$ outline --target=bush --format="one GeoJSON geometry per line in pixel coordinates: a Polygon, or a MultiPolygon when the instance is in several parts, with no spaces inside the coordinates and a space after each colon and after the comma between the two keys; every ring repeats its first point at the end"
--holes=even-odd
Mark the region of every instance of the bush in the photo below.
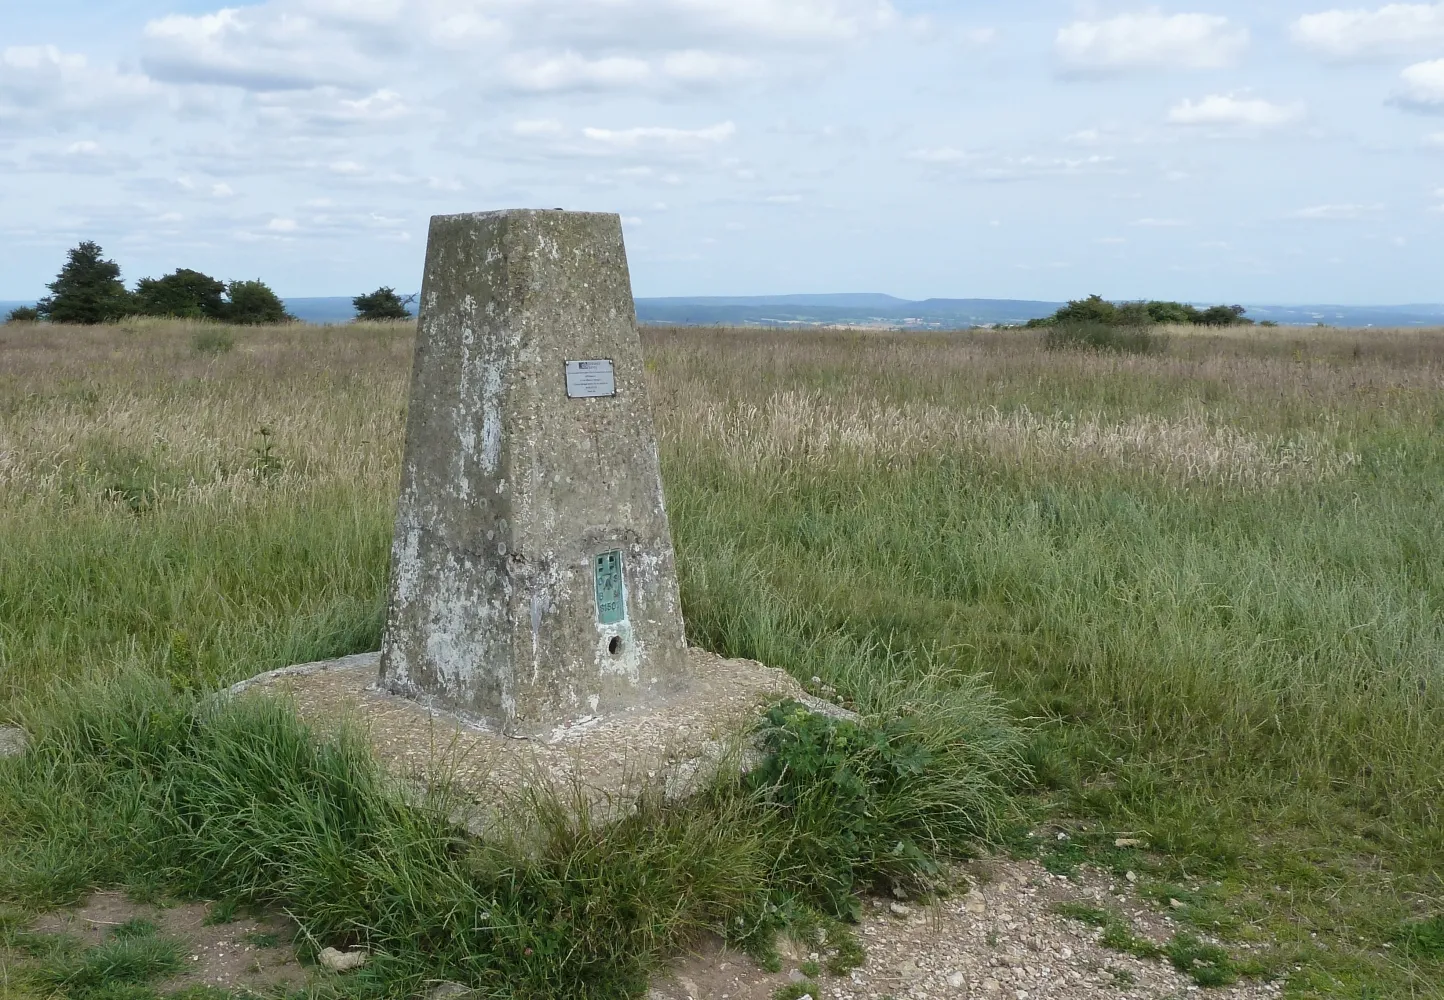
{"type": "Polygon", "coordinates": [[[360,321],[374,321],[410,319],[410,314],[406,307],[407,301],[402,299],[391,287],[384,286],[371,293],[354,297],[353,304],[357,314],[356,319],[360,321]]]}
{"type": "Polygon", "coordinates": [[[1122,353],[1145,354],[1158,352],[1164,348],[1166,341],[1145,326],[1119,326],[1100,323],[1071,322],[1056,324],[1048,328],[1045,338],[1046,347],[1053,350],[1064,349],[1102,350],[1122,353]]]}
{"type": "Polygon", "coordinates": [[[235,345],[234,335],[230,330],[219,326],[207,326],[196,331],[191,338],[191,344],[194,351],[198,354],[220,355],[231,351],[235,345]]]}
{"type": "Polygon", "coordinates": [[[1144,307],[1151,321],[1158,324],[1188,324],[1196,322],[1198,314],[1197,308],[1191,305],[1168,301],[1151,301],[1146,303],[1144,307]]]}
{"type": "MultiPolygon", "coordinates": [[[[1153,300],[1114,304],[1095,294],[1083,300],[1074,300],[1059,309],[1052,317],[1032,320],[1026,324],[1028,328],[1048,328],[1059,325],[1073,325],[1085,330],[1098,326],[1113,327],[1140,327],[1162,324],[1190,324],[1215,326],[1252,325],[1252,321],[1245,318],[1246,309],[1242,306],[1214,306],[1202,311],[1192,305],[1178,302],[1153,300]]],[[[1088,339],[1088,335],[1075,332],[1069,339],[1088,339]]],[[[1110,346],[1102,343],[1093,346],[1110,346]]]]}
{"type": "Polygon", "coordinates": [[[135,308],[138,313],[150,316],[167,316],[195,319],[221,319],[224,313],[226,285],[221,281],[191,269],[178,269],[173,273],[158,279],[144,278],[139,281],[135,294],[135,308]]]}
{"type": "Polygon", "coordinates": [[[282,301],[262,280],[232,281],[227,288],[228,300],[223,311],[223,318],[229,322],[248,325],[273,324],[295,321],[295,317],[287,312],[282,301]]]}
{"type": "Polygon", "coordinates": [[[131,296],[120,279],[120,269],[116,262],[102,259],[103,250],[96,242],[84,241],[68,252],[68,258],[54,282],[47,285],[52,294],[37,305],[37,313],[53,322],[91,325],[117,319],[131,312],[133,307],[131,296]]]}
{"type": "Polygon", "coordinates": [[[1058,310],[1053,318],[1056,324],[1079,324],[1088,325],[1092,324],[1115,325],[1119,319],[1117,306],[1095,294],[1083,300],[1074,300],[1058,310]]]}
{"type": "Polygon", "coordinates": [[[1195,324],[1213,326],[1252,325],[1252,321],[1244,318],[1247,309],[1239,305],[1226,306],[1221,305],[1211,307],[1198,314],[1194,320],[1195,324]]]}
{"type": "Polygon", "coordinates": [[[30,323],[37,322],[40,318],[39,310],[33,307],[18,307],[10,311],[6,319],[6,323],[30,323]]]}

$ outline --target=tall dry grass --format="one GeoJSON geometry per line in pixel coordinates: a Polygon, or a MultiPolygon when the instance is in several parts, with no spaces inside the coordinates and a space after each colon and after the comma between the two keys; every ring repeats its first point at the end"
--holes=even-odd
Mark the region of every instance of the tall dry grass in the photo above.
{"type": "MultiPolygon", "coordinates": [[[[1288,910],[1380,926],[1405,914],[1409,893],[1444,895],[1444,492],[1444,332],[1277,331],[1172,337],[1166,352],[1142,356],[1048,350],[1034,333],[907,334],[647,329],[643,337],[692,640],[821,679],[866,705],[910,708],[936,727],[979,683],[991,684],[1037,732],[1033,763],[1079,809],[1208,865],[1255,865],[1260,885],[1298,878],[1297,857],[1315,859],[1288,910]]],[[[410,326],[212,330],[165,323],[113,328],[0,327],[0,691],[11,698],[55,679],[136,668],[201,688],[278,665],[375,648],[379,633],[412,335],[410,326]]],[[[1415,983],[1423,973],[1352,957],[1380,983],[1415,983]]]]}

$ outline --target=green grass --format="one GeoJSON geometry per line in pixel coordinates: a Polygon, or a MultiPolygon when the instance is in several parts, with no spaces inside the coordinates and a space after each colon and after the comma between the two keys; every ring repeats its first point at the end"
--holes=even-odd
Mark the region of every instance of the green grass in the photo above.
{"type": "MultiPolygon", "coordinates": [[[[136,673],[53,691],[18,707],[34,745],[23,759],[0,763],[0,827],[8,847],[0,862],[0,896],[34,907],[66,903],[94,885],[123,885],[184,898],[212,895],[286,910],[313,945],[362,946],[373,953],[366,980],[378,994],[409,995],[427,978],[454,978],[498,997],[613,997],[637,995],[665,957],[702,931],[717,931],[762,958],[771,957],[777,933],[827,927],[829,960],[856,950],[835,918],[850,914],[856,892],[883,880],[919,883],[999,830],[1010,782],[1018,776],[1017,738],[996,744],[992,781],[976,771],[983,748],[954,755],[950,736],[895,722],[875,727],[819,720],[787,706],[774,712],[767,738],[775,753],[769,766],[741,781],[727,778],[687,803],[645,802],[636,815],[613,826],[598,825],[563,802],[542,798],[512,804],[534,824],[525,842],[470,840],[452,826],[442,798],[423,809],[405,805],[359,741],[346,734],[322,739],[304,728],[285,705],[259,699],[219,701],[178,692],[156,677],[136,673]],[[839,830],[837,820],[862,801],[873,811],[839,830]]],[[[83,977],[108,951],[65,975],[83,977]]],[[[141,939],[117,934],[112,952],[141,939]]]]}
{"type": "Polygon", "coordinates": [[[727,923],[744,940],[842,905],[868,878],[930,880],[936,861],[1002,829],[1026,762],[1041,786],[1032,814],[1096,832],[1036,852],[1048,867],[1126,866],[1188,906],[1178,914],[1208,934],[1274,942],[1293,997],[1444,996],[1444,968],[1430,924],[1444,889],[1444,502],[1444,338],[1431,334],[1272,331],[1172,337],[1154,352],[1049,350],[1041,336],[1005,332],[942,336],[647,331],[648,366],[691,641],[721,652],[760,659],[835,692],[870,718],[862,739],[792,723],[773,748],[830,769],[839,763],[861,783],[815,803],[816,788],[729,788],[611,835],[554,817],[546,851],[518,859],[505,844],[464,847],[372,786],[353,746],[300,739],[278,718],[203,715],[198,693],[271,667],[376,648],[379,636],[410,342],[407,328],[234,330],[231,350],[199,351],[184,323],[133,328],[0,330],[0,714],[49,734],[27,764],[0,766],[0,896],[50,906],[102,883],[247,901],[289,899],[333,944],[366,938],[395,952],[365,974],[382,991],[417,975],[417,941],[434,941],[451,978],[623,996],[690,932],[727,923]],[[882,827],[859,832],[836,820],[880,793],[882,827]],[[908,778],[909,746],[927,748],[928,785],[908,778]],[[886,823],[906,833],[895,856],[882,848],[886,823]],[[936,818],[946,801],[961,803],[962,826],[936,818]],[[1146,838],[1148,851],[1110,846],[1123,833],[1146,838]],[[557,914],[542,927],[518,914],[557,914]]]}
{"type": "MultiPolygon", "coordinates": [[[[1242,971],[1226,948],[1205,942],[1190,932],[1177,932],[1166,945],[1160,945],[1136,933],[1125,919],[1108,910],[1077,902],[1057,904],[1053,909],[1060,915],[1103,930],[1099,943],[1104,947],[1145,959],[1167,957],[1177,970],[1189,976],[1200,986],[1211,987],[1227,986],[1237,982],[1242,971]]],[[[1250,964],[1246,967],[1248,974],[1262,974],[1262,967],[1250,964]]]]}
{"type": "Polygon", "coordinates": [[[132,920],[113,929],[100,944],[85,948],[72,939],[61,935],[20,934],[6,943],[24,957],[15,965],[19,980],[41,994],[84,1000],[153,1000],[158,997],[153,984],[183,969],[181,943],[158,935],[155,923],[143,920],[132,920]]]}

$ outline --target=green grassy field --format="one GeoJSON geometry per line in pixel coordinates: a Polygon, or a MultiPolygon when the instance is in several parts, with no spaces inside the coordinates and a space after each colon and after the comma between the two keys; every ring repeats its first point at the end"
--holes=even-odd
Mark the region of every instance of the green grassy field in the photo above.
{"type": "MultiPolygon", "coordinates": [[[[1298,997],[1444,997],[1444,959],[1430,934],[1444,901],[1444,333],[1263,330],[1217,337],[1174,332],[1163,351],[1143,356],[1046,350],[1040,335],[1011,331],[935,335],[649,330],[643,332],[690,637],[697,645],[765,661],[834,688],[874,720],[905,718],[955,777],[976,773],[967,826],[924,844],[940,856],[974,836],[1006,840],[996,821],[1008,803],[1075,831],[1064,866],[1126,830],[1157,850],[1139,859],[1151,884],[1204,880],[1212,887],[1194,909],[1202,929],[1275,942],[1269,965],[1298,997]],[[1019,746],[1034,780],[1017,781],[1019,746]]],[[[29,908],[110,880],[177,889],[175,869],[200,863],[195,838],[142,858],[113,845],[78,849],[94,810],[43,816],[22,799],[50,787],[81,801],[127,776],[130,813],[117,800],[104,822],[171,808],[137,758],[218,800],[240,793],[197,772],[198,749],[167,757],[126,719],[184,717],[195,694],[268,668],[378,647],[412,331],[403,325],[215,331],[158,322],[102,329],[0,326],[0,712],[52,734],[46,772],[11,768],[0,791],[1,891],[29,908]]],[[[707,820],[673,816],[671,841],[624,835],[638,853],[757,873],[700,891],[685,921],[636,932],[598,995],[620,995],[689,931],[784,891],[836,912],[838,884],[775,877],[781,860],[741,833],[759,825],[754,798],[719,789],[707,820]],[[732,831],[737,840],[697,841],[699,828],[732,831]]],[[[289,881],[246,870],[234,892],[323,900],[326,884],[298,854],[289,881]]],[[[431,827],[405,836],[421,878],[456,886],[457,873],[428,852],[446,837],[431,827]]],[[[317,920],[385,920],[399,942],[426,920],[355,904],[317,920]]],[[[599,983],[596,973],[537,961],[536,983],[599,983]]],[[[363,843],[401,834],[375,816],[350,831],[363,843]]],[[[597,845],[573,829],[555,858],[586,857],[597,845]]],[[[875,857],[855,866],[863,882],[887,867],[875,857]]],[[[549,869],[534,885],[575,893],[549,869]]],[[[786,862],[826,869],[815,851],[786,862]]]]}

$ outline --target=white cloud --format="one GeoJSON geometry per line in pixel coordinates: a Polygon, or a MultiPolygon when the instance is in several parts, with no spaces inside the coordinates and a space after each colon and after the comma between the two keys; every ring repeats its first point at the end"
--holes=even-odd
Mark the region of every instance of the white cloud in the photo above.
{"type": "Polygon", "coordinates": [[[347,97],[345,91],[330,85],[309,90],[262,93],[255,96],[254,104],[259,118],[270,125],[295,131],[338,130],[364,130],[374,127],[383,127],[390,130],[395,122],[410,115],[420,116],[430,114],[410,107],[395,90],[383,88],[358,98],[347,97]]]}
{"type": "Polygon", "coordinates": [[[148,49],[143,66],[155,77],[172,82],[226,85],[264,92],[307,89],[323,85],[354,86],[367,76],[364,61],[345,37],[331,37],[339,26],[312,15],[303,0],[291,3],[276,1],[256,6],[229,8],[198,16],[172,15],[149,22],[144,29],[148,49]]]}
{"type": "Polygon", "coordinates": [[[556,137],[561,135],[565,132],[565,128],[560,122],[550,119],[532,119],[515,121],[511,127],[512,134],[523,137],[556,137]]]}
{"type": "Polygon", "coordinates": [[[906,155],[908,159],[924,163],[938,165],[948,165],[966,163],[976,159],[976,154],[950,147],[926,148],[915,150],[906,155]]]}
{"type": "Polygon", "coordinates": [[[1327,58],[1338,60],[1351,60],[1394,55],[1428,49],[1444,43],[1444,4],[1414,4],[1392,3],[1374,10],[1356,9],[1335,9],[1301,17],[1292,24],[1291,33],[1297,43],[1327,58]]]}
{"type": "Polygon", "coordinates": [[[1423,137],[1421,143],[1426,147],[1431,148],[1444,149],[1444,132],[1435,132],[1423,137]]]}
{"type": "Polygon", "coordinates": [[[1195,13],[1166,15],[1156,9],[1099,21],[1079,21],[1060,29],[1055,40],[1055,49],[1065,71],[1074,75],[1098,75],[1145,69],[1211,69],[1233,65],[1248,45],[1249,37],[1247,29],[1233,26],[1226,17],[1195,13]]]}
{"type": "Polygon", "coordinates": [[[757,63],[752,59],[697,50],[670,53],[663,58],[661,65],[662,75],[672,81],[695,84],[716,83],[753,76],[758,72],[757,63]]]}
{"type": "Polygon", "coordinates": [[[1279,104],[1256,98],[1247,98],[1230,95],[1211,95],[1196,101],[1187,98],[1169,110],[1166,120],[1171,124],[1189,126],[1214,126],[1260,128],[1274,128],[1298,122],[1305,117],[1306,109],[1303,104],[1279,104]]]}
{"type": "Polygon", "coordinates": [[[1391,101],[1404,109],[1433,113],[1444,112],[1444,59],[1420,63],[1405,68],[1401,74],[1402,86],[1391,101]]]}
{"type": "Polygon", "coordinates": [[[299,227],[297,222],[293,219],[277,217],[270,220],[266,227],[269,231],[277,233],[292,233],[297,231],[299,227]]]}
{"type": "Polygon", "coordinates": [[[389,65],[434,61],[436,76],[541,92],[580,89],[717,85],[756,75],[771,64],[783,69],[801,57],[865,39],[902,22],[888,0],[609,0],[584,4],[569,0],[271,0],[199,15],[170,15],[148,23],[145,65],[154,76],[169,81],[223,85],[264,93],[332,86],[364,91],[381,85],[389,65]],[[762,49],[786,58],[760,60],[762,49]]]}
{"type": "Polygon", "coordinates": [[[917,149],[907,154],[907,159],[943,170],[960,169],[978,179],[988,181],[1009,181],[1027,178],[1061,176],[1116,170],[1115,157],[1098,154],[1070,157],[1031,154],[1015,155],[1004,155],[996,153],[976,153],[949,147],[917,149]]]}
{"type": "Polygon", "coordinates": [[[1327,204],[1308,207],[1293,213],[1296,218],[1312,220],[1337,221],[1356,220],[1375,215],[1385,207],[1381,204],[1364,204],[1345,203],[1341,204],[1327,204]]]}
{"type": "Polygon", "coordinates": [[[619,88],[648,83],[653,77],[653,68],[643,59],[615,56],[590,60],[573,51],[550,57],[536,53],[509,57],[504,64],[505,75],[509,83],[521,90],[546,92],[579,89],[604,89],[619,88]]]}
{"type": "Polygon", "coordinates": [[[702,129],[690,130],[662,127],[638,127],[621,130],[616,130],[588,127],[581,131],[586,139],[614,148],[634,148],[645,145],[659,145],[669,147],[690,147],[711,145],[727,141],[737,133],[736,125],[730,121],[702,129]]]}
{"type": "Polygon", "coordinates": [[[118,112],[131,111],[158,104],[164,96],[162,88],[146,76],[92,65],[84,55],[63,52],[54,45],[41,46],[12,46],[0,51],[0,120],[41,119],[52,125],[81,120],[103,121],[118,112]]]}
{"type": "Polygon", "coordinates": [[[1145,217],[1136,220],[1130,224],[1135,227],[1146,228],[1179,228],[1189,225],[1187,221],[1174,218],[1145,217]]]}

